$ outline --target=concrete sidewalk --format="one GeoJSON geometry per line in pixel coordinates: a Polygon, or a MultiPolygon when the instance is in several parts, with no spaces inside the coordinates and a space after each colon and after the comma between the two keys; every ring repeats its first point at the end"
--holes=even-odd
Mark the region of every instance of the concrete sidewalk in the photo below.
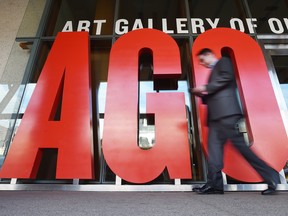
{"type": "Polygon", "coordinates": [[[257,192],[226,192],[225,195],[199,195],[192,192],[82,192],[60,191],[0,191],[0,216],[32,216],[37,215],[46,216],[50,215],[89,216],[89,215],[98,216],[114,215],[121,216],[175,216],[204,215],[219,215],[224,216],[239,215],[251,215],[256,216],[271,215],[288,215],[288,192],[279,192],[279,194],[270,196],[264,196],[257,192]]]}

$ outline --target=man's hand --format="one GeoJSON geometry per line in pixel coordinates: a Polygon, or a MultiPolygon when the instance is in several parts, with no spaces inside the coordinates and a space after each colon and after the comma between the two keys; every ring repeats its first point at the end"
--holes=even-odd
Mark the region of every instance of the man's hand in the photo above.
{"type": "Polygon", "coordinates": [[[207,94],[207,90],[205,85],[201,85],[203,86],[198,86],[192,89],[192,93],[196,95],[201,97],[207,94]]]}

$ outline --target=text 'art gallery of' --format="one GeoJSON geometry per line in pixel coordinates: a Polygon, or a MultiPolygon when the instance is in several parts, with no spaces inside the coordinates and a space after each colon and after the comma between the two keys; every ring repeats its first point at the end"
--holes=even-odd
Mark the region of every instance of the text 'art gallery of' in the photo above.
{"type": "MultiPolygon", "coordinates": [[[[206,84],[210,71],[199,64],[197,53],[204,48],[212,49],[217,57],[226,56],[232,59],[237,85],[237,92],[244,116],[236,130],[244,136],[247,145],[261,158],[279,172],[281,182],[278,186],[278,190],[288,191],[288,1],[282,0],[94,0],[70,1],[66,0],[29,0],[13,46],[0,81],[0,190],[35,190],[114,191],[191,191],[194,186],[207,182],[207,132],[206,105],[189,91],[193,86],[206,84]]],[[[266,186],[261,178],[228,141],[224,149],[223,183],[226,191],[263,190],[266,186]]]]}

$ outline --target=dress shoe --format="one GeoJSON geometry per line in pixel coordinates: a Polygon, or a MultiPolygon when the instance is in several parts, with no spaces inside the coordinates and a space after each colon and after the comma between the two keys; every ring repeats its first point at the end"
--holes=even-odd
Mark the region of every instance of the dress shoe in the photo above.
{"type": "Polygon", "coordinates": [[[280,181],[276,180],[271,180],[267,182],[268,186],[268,188],[276,189],[278,183],[279,185],[280,181]]]}
{"type": "Polygon", "coordinates": [[[195,191],[199,194],[204,194],[202,195],[211,194],[224,194],[224,191],[222,190],[216,189],[210,186],[206,186],[208,187],[203,188],[198,191],[195,191]]]}
{"type": "Polygon", "coordinates": [[[261,192],[262,195],[273,195],[277,194],[277,192],[275,188],[273,188],[267,187],[269,188],[261,192]]]}
{"type": "Polygon", "coordinates": [[[205,189],[203,188],[210,187],[208,185],[204,184],[203,186],[199,187],[193,187],[192,191],[195,192],[200,192],[198,191],[205,189]]]}
{"type": "Polygon", "coordinates": [[[272,179],[268,181],[267,180],[268,187],[269,188],[261,192],[262,195],[273,195],[277,194],[276,187],[277,189],[277,184],[281,183],[280,182],[279,176],[277,175],[275,175],[277,176],[272,179]]]}

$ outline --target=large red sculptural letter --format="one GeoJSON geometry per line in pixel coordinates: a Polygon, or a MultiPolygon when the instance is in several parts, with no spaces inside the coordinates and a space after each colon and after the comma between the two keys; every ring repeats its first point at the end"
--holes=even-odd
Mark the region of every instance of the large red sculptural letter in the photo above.
{"type": "MultiPolygon", "coordinates": [[[[205,84],[209,75],[209,71],[197,63],[197,54],[200,49],[206,47],[211,49],[220,57],[223,50],[229,50],[231,56],[234,63],[238,86],[247,125],[249,139],[252,144],[251,149],[265,161],[278,171],[283,168],[287,160],[288,145],[287,144],[287,137],[283,122],[271,83],[266,64],[262,51],[258,44],[249,36],[236,30],[222,28],[218,28],[205,32],[198,37],[193,45],[192,53],[193,53],[192,59],[194,63],[194,73],[196,85],[205,84]]],[[[225,149],[224,162],[225,166],[223,171],[230,176],[241,181],[253,182],[257,182],[262,180],[248,163],[244,159],[229,143],[225,149]]],[[[201,127],[202,131],[204,147],[206,150],[207,142],[206,111],[206,107],[199,102],[199,113],[201,117],[201,127]]]]}
{"type": "Polygon", "coordinates": [[[91,147],[90,89],[89,52],[89,37],[87,32],[78,32],[76,33],[59,33],[54,43],[40,76],[35,89],[21,123],[5,160],[0,174],[2,178],[34,178],[36,177],[43,150],[49,148],[58,149],[56,178],[60,179],[83,178],[88,179],[93,178],[93,159],[91,147]],[[61,112],[60,117],[55,118],[57,109],[59,113],[59,107],[61,107],[61,112]]]}
{"type": "Polygon", "coordinates": [[[106,161],[115,174],[128,181],[136,183],[143,183],[151,181],[160,175],[163,170],[167,167],[170,178],[191,178],[190,152],[189,147],[187,128],[184,93],[149,93],[147,96],[147,113],[155,114],[155,146],[148,150],[139,149],[137,138],[138,112],[138,64],[139,54],[142,49],[151,49],[153,54],[154,78],[176,78],[181,76],[181,70],[179,49],[175,41],[169,36],[161,31],[149,29],[142,29],[130,32],[118,39],[112,48],[110,55],[107,92],[107,97],[105,115],[103,141],[103,150],[106,161]]]}

